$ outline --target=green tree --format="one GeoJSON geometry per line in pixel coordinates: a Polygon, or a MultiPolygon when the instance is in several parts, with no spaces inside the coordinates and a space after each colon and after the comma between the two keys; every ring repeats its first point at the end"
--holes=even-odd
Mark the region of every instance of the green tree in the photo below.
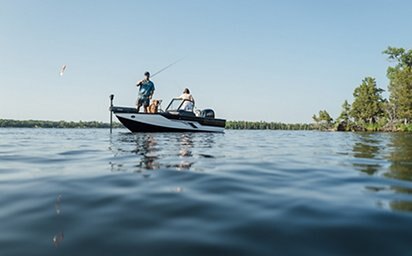
{"type": "Polygon", "coordinates": [[[330,115],[326,110],[320,110],[318,116],[315,115],[315,113],[312,117],[312,118],[316,123],[319,129],[330,129],[333,121],[333,119],[330,115]]]}
{"type": "Polygon", "coordinates": [[[340,115],[337,120],[341,122],[343,121],[347,123],[347,125],[350,121],[350,116],[351,106],[348,102],[346,99],[342,105],[342,110],[340,115]]]}
{"type": "Polygon", "coordinates": [[[312,117],[312,120],[313,118],[314,122],[319,123],[320,121],[319,117],[318,116],[317,117],[315,113],[312,117]]]}
{"type": "Polygon", "coordinates": [[[276,122],[265,122],[261,121],[261,122],[239,121],[227,121],[226,124],[226,129],[237,129],[235,130],[244,129],[254,129],[275,130],[312,130],[314,129],[313,125],[309,124],[288,124],[276,122]]]}
{"type": "Polygon", "coordinates": [[[321,111],[319,112],[319,116],[320,120],[326,122],[327,124],[331,124],[333,120],[333,119],[330,115],[326,110],[321,111]]]}
{"type": "Polygon", "coordinates": [[[337,131],[349,131],[351,126],[351,106],[346,99],[342,105],[342,109],[341,113],[337,119],[335,123],[335,127],[337,131]]]}
{"type": "Polygon", "coordinates": [[[396,65],[388,67],[387,76],[390,81],[388,88],[390,93],[390,102],[392,103],[395,116],[395,118],[399,119],[403,119],[405,123],[412,120],[412,49],[408,50],[401,48],[388,47],[383,53],[387,55],[389,60],[396,62],[396,65]]]}
{"type": "Polygon", "coordinates": [[[315,114],[312,116],[312,119],[316,122],[323,122],[328,123],[330,124],[333,120],[333,119],[326,110],[321,110],[320,109],[319,114],[317,117],[315,114]]]}
{"type": "Polygon", "coordinates": [[[381,95],[384,90],[377,87],[376,80],[371,77],[366,77],[362,82],[362,83],[359,87],[355,88],[353,95],[354,97],[354,101],[351,109],[350,114],[358,123],[359,121],[364,122],[375,123],[378,119],[383,116],[384,112],[384,100],[381,95]]]}

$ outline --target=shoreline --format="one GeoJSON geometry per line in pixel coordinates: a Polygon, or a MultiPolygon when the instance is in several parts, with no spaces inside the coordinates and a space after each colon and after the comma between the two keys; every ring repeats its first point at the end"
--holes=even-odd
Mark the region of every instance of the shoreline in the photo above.
{"type": "MultiPolygon", "coordinates": [[[[110,128],[110,123],[108,123],[97,121],[68,121],[30,120],[1,119],[0,120],[0,128],[74,128],[99,128],[106,129],[110,128]]],[[[313,124],[290,124],[278,122],[268,122],[262,121],[258,122],[250,121],[226,121],[226,129],[231,130],[317,130],[313,124]]],[[[113,122],[113,128],[125,128],[122,124],[118,122],[113,122]]]]}
{"type": "MultiPolygon", "coordinates": [[[[412,132],[412,125],[402,126],[403,125],[396,126],[392,126],[390,130],[386,127],[378,127],[356,126],[356,129],[345,130],[341,130],[337,127],[324,126],[316,124],[306,124],[304,123],[290,124],[279,122],[271,122],[261,121],[257,122],[253,121],[227,121],[225,129],[230,130],[278,130],[301,131],[312,131],[335,132],[383,132],[387,133],[412,132]]],[[[97,121],[63,121],[35,120],[24,120],[4,119],[0,119],[0,128],[41,128],[64,129],[110,129],[110,123],[108,123],[97,121]]],[[[113,129],[125,128],[120,122],[113,122],[113,129]]]]}

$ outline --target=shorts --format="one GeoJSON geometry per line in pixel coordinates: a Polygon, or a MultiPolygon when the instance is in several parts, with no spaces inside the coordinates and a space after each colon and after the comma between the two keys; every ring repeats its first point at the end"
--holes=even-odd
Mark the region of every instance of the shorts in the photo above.
{"type": "Polygon", "coordinates": [[[141,106],[143,105],[144,107],[148,107],[150,104],[150,102],[149,98],[138,98],[138,99],[136,103],[137,106],[141,106]]]}

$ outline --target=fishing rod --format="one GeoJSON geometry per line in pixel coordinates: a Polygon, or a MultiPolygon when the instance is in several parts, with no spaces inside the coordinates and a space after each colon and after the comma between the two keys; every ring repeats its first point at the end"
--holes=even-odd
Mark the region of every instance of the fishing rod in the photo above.
{"type": "Polygon", "coordinates": [[[161,69],[150,76],[152,78],[162,72],[166,70],[176,64],[184,59],[185,58],[181,58],[174,62],[161,69]]]}

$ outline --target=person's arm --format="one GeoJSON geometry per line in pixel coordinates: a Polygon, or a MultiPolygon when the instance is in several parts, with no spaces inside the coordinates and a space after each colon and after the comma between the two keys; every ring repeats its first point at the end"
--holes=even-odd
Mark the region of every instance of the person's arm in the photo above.
{"type": "Polygon", "coordinates": [[[138,87],[142,85],[143,81],[144,80],[141,80],[137,82],[136,86],[138,87]]]}

